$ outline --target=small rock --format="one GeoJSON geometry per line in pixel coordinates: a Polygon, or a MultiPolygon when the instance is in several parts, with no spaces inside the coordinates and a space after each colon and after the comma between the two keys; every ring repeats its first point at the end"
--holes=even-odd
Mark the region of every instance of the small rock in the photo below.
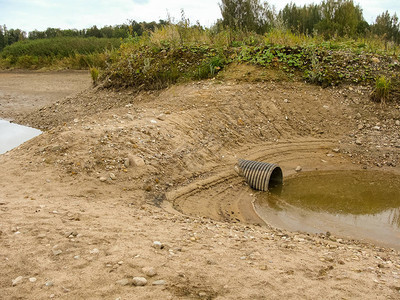
{"type": "Polygon", "coordinates": [[[325,156],[330,157],[334,157],[334,154],[330,153],[329,153],[325,156]]]}
{"type": "Polygon", "coordinates": [[[372,129],[379,131],[381,128],[380,126],[374,126],[372,129]]]}
{"type": "Polygon", "coordinates": [[[137,167],[145,166],[145,162],[144,161],[141,157],[136,156],[132,156],[128,159],[130,160],[130,165],[137,167]]]}
{"type": "Polygon", "coordinates": [[[13,280],[12,281],[12,286],[14,286],[22,282],[23,280],[23,276],[19,276],[13,280]]]}
{"type": "Polygon", "coordinates": [[[335,148],[331,150],[335,153],[339,153],[340,151],[340,149],[339,148],[335,148]]]}
{"type": "Polygon", "coordinates": [[[302,167],[301,166],[297,166],[295,169],[296,172],[298,172],[302,171],[302,167]]]}
{"type": "Polygon", "coordinates": [[[363,124],[359,124],[358,126],[358,130],[362,130],[364,127],[364,125],[363,124]]]}
{"type": "Polygon", "coordinates": [[[132,279],[133,285],[138,286],[144,286],[148,283],[147,282],[146,278],[142,277],[133,277],[133,281],[132,279]]]}
{"type": "Polygon", "coordinates": [[[107,178],[103,176],[98,179],[102,182],[108,181],[107,180],[107,178]]]}
{"type": "Polygon", "coordinates": [[[123,279],[116,281],[116,284],[123,286],[129,285],[130,284],[130,280],[128,279],[123,279]]]}
{"type": "Polygon", "coordinates": [[[166,119],[166,115],[163,113],[162,113],[156,117],[158,118],[156,119],[163,121],[166,119]]]}
{"type": "Polygon", "coordinates": [[[358,145],[362,145],[362,141],[359,139],[358,139],[354,142],[358,145]]]}
{"type": "Polygon", "coordinates": [[[286,103],[290,103],[290,100],[286,99],[284,99],[285,104],[286,103]]]}
{"type": "Polygon", "coordinates": [[[89,251],[91,252],[89,253],[94,254],[98,254],[100,252],[99,249],[95,248],[89,251]]]}
{"type": "Polygon", "coordinates": [[[38,280],[34,277],[30,277],[32,278],[29,278],[29,281],[32,283],[36,282],[38,280]]]}
{"type": "Polygon", "coordinates": [[[131,114],[127,113],[129,114],[126,114],[126,118],[132,121],[134,120],[134,118],[131,114]]]}
{"type": "Polygon", "coordinates": [[[156,280],[158,281],[154,281],[152,284],[152,285],[157,286],[166,285],[166,281],[164,280],[156,280]]]}
{"type": "Polygon", "coordinates": [[[114,173],[110,173],[109,175],[110,179],[115,180],[116,179],[116,175],[114,173]]]}
{"type": "Polygon", "coordinates": [[[199,292],[198,296],[199,294],[199,297],[205,297],[208,295],[204,292],[199,292]]]}
{"type": "Polygon", "coordinates": [[[47,281],[45,284],[45,286],[49,286],[47,287],[52,286],[55,284],[51,281],[47,281]]]}
{"type": "Polygon", "coordinates": [[[157,249],[162,249],[164,248],[163,244],[159,241],[154,241],[153,243],[153,247],[157,249]]]}
{"type": "Polygon", "coordinates": [[[157,275],[157,272],[154,267],[145,267],[141,269],[143,270],[142,271],[146,276],[151,277],[155,277],[153,276],[157,275]]]}
{"type": "Polygon", "coordinates": [[[129,158],[125,158],[124,160],[124,164],[125,168],[128,168],[130,165],[130,159],[129,158]]]}
{"type": "Polygon", "coordinates": [[[80,257],[79,255],[75,255],[77,256],[72,257],[77,260],[81,258],[80,257]]]}
{"type": "Polygon", "coordinates": [[[52,249],[53,256],[54,254],[55,256],[60,255],[63,251],[59,249],[52,249]]]}
{"type": "Polygon", "coordinates": [[[400,120],[396,120],[395,123],[395,125],[400,126],[400,120]]]}

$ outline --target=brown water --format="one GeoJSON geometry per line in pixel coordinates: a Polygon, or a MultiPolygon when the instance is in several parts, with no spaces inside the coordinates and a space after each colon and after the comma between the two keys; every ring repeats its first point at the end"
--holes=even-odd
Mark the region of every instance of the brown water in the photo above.
{"type": "Polygon", "coordinates": [[[400,249],[400,176],[384,172],[362,171],[334,171],[320,172],[304,172],[285,180],[281,190],[276,190],[269,193],[263,192],[258,193],[255,208],[260,217],[272,225],[290,230],[316,233],[327,232],[352,238],[364,239],[395,248],[400,249]]]}

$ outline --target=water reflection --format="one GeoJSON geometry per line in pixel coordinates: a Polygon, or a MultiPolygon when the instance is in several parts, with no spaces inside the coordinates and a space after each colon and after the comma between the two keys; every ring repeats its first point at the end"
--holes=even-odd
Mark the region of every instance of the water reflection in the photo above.
{"type": "Polygon", "coordinates": [[[255,205],[257,211],[268,223],[291,230],[296,230],[312,232],[324,232],[329,231],[377,240],[382,240],[386,243],[393,245],[393,242],[400,247],[400,176],[382,172],[358,171],[331,171],[329,172],[312,172],[299,174],[285,181],[282,189],[272,190],[268,193],[258,193],[255,205]]]}
{"type": "Polygon", "coordinates": [[[0,154],[4,153],[18,146],[24,142],[40,134],[42,132],[36,129],[8,122],[0,119],[0,154]]]}

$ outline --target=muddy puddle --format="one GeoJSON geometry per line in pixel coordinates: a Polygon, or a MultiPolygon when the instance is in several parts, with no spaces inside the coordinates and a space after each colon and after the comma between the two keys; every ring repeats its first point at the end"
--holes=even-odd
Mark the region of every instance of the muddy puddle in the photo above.
{"type": "Polygon", "coordinates": [[[312,233],[324,233],[328,231],[336,235],[372,241],[382,245],[400,249],[400,177],[389,173],[369,171],[335,171],[323,172],[315,172],[301,173],[285,180],[283,185],[280,189],[269,192],[259,192],[254,204],[257,212],[262,219],[271,225],[293,231],[302,231],[312,233]]]}
{"type": "Polygon", "coordinates": [[[40,130],[12,123],[0,119],[0,155],[18,146],[28,140],[40,134],[41,132],[40,130]]]}

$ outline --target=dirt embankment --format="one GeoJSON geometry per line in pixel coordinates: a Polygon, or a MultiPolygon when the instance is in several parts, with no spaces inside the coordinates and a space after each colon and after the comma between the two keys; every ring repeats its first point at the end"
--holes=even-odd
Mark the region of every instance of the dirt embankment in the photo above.
{"type": "Polygon", "coordinates": [[[287,232],[261,223],[251,211],[252,192],[234,172],[233,167],[239,157],[280,163],[285,174],[291,174],[298,164],[305,170],[377,168],[400,174],[399,148],[400,111],[398,105],[392,103],[384,106],[369,102],[367,89],[356,87],[323,89],[301,83],[260,82],[256,83],[211,80],[172,87],[164,91],[135,93],[128,91],[87,90],[15,117],[19,122],[47,130],[42,135],[0,157],[4,172],[0,182],[0,208],[2,212],[0,257],[3,267],[0,283],[5,298],[138,298],[194,299],[337,298],[395,299],[399,297],[400,262],[398,252],[370,244],[335,236],[287,232]],[[133,287],[132,277],[143,277],[148,281],[144,287],[133,287]]]}

